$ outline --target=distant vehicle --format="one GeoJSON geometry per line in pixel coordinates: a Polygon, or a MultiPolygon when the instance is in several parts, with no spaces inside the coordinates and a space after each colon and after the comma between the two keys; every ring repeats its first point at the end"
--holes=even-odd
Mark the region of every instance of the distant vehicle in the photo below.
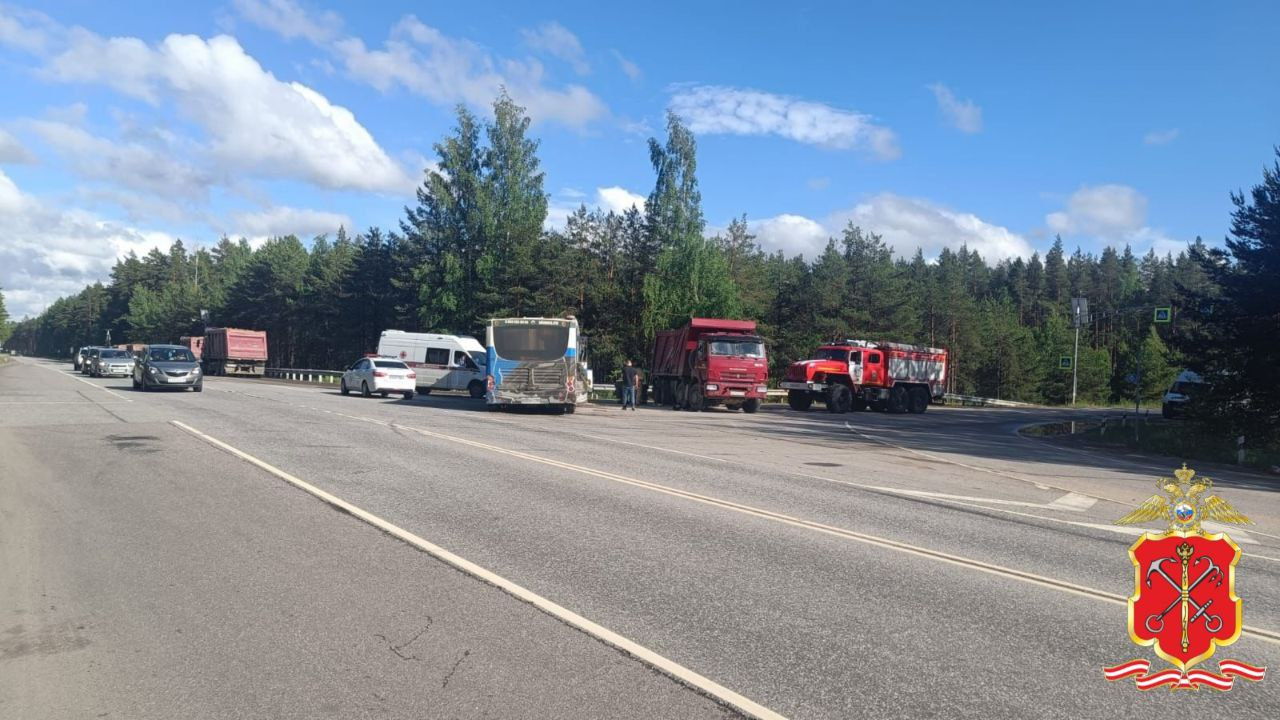
{"type": "Polygon", "coordinates": [[[200,363],[189,349],[180,345],[148,345],[143,350],[133,369],[132,376],[133,388],[145,391],[168,388],[191,389],[195,392],[203,392],[203,375],[200,363]]]}
{"type": "Polygon", "coordinates": [[[514,405],[551,407],[572,414],[577,404],[586,401],[589,391],[588,371],[586,365],[585,340],[580,338],[578,322],[575,318],[523,318],[497,318],[489,320],[486,329],[486,401],[492,409],[502,409],[514,405]]]}
{"type": "Polygon", "coordinates": [[[868,409],[897,413],[924,413],[932,401],[940,399],[945,392],[948,352],[943,349],[889,342],[872,342],[861,340],[847,340],[820,346],[811,359],[794,363],[788,368],[780,387],[788,390],[788,403],[793,410],[807,411],[815,401],[824,403],[828,412],[843,413],[868,409]]]}
{"type": "Polygon", "coordinates": [[[202,359],[202,355],[203,345],[205,340],[204,336],[181,336],[179,339],[179,344],[190,349],[194,356],[198,359],[202,359]]]}
{"type": "Polygon", "coordinates": [[[483,398],[485,394],[485,367],[487,363],[485,348],[473,337],[386,330],[382,332],[377,351],[378,356],[398,359],[415,370],[417,378],[417,391],[426,395],[435,390],[458,390],[468,392],[472,398],[483,398]]]}
{"type": "Polygon", "coordinates": [[[79,372],[83,375],[90,375],[92,368],[96,362],[97,354],[103,349],[97,346],[90,346],[87,350],[83,359],[80,364],[79,372]]]}
{"type": "Polygon", "coordinates": [[[1162,416],[1167,419],[1175,417],[1185,411],[1188,404],[1194,401],[1195,396],[1204,392],[1208,387],[1201,376],[1191,370],[1182,370],[1163,397],[1162,404],[1162,416]]]}
{"type": "Polygon", "coordinates": [[[767,394],[768,367],[764,340],[756,334],[754,321],[693,318],[684,327],[656,333],[652,362],[650,385],[653,389],[656,403],[698,412],[709,406],[723,404],[729,409],[753,413],[758,410],[767,394]]]}
{"type": "Polygon", "coordinates": [[[100,348],[91,356],[89,374],[94,377],[119,376],[127,376],[132,373],[135,362],[134,356],[128,351],[112,348],[100,348]]]}
{"type": "Polygon", "coordinates": [[[407,400],[413,399],[416,388],[416,372],[404,362],[388,358],[366,357],[354,363],[343,373],[340,383],[341,394],[346,395],[356,389],[366,398],[377,392],[385,399],[393,392],[401,395],[407,400]]]}
{"type": "Polygon", "coordinates": [[[230,328],[207,328],[198,354],[193,351],[202,361],[205,373],[209,375],[219,375],[238,374],[260,376],[264,374],[268,358],[267,335],[265,331],[230,328]]]}
{"type": "Polygon", "coordinates": [[[88,353],[94,346],[83,346],[77,352],[73,360],[73,367],[75,371],[81,371],[82,369],[84,360],[88,353]]]}

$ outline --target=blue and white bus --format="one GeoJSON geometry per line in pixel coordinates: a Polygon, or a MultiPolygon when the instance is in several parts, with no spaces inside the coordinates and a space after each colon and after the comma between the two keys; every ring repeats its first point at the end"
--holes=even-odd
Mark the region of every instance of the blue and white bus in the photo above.
{"type": "Polygon", "coordinates": [[[583,344],[577,320],[571,318],[497,318],[489,320],[486,329],[487,373],[486,382],[486,397],[488,404],[496,409],[516,405],[541,405],[572,413],[577,403],[585,401],[589,390],[583,344]]]}

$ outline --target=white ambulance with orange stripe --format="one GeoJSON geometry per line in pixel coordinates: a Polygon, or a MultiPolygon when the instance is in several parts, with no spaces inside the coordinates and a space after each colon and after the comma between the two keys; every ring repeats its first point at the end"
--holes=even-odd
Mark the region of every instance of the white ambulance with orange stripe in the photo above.
{"type": "Polygon", "coordinates": [[[381,335],[377,351],[378,356],[401,360],[414,369],[417,375],[417,388],[419,393],[428,394],[433,390],[452,390],[468,392],[472,398],[483,398],[485,394],[485,368],[487,359],[485,348],[473,337],[386,330],[381,335]]]}

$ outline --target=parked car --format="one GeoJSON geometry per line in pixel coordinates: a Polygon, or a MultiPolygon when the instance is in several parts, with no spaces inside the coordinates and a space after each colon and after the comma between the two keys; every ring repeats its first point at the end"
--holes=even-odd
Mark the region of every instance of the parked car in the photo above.
{"type": "Polygon", "coordinates": [[[385,399],[393,392],[401,395],[406,399],[412,399],[416,391],[416,373],[404,362],[394,359],[375,357],[366,357],[351,365],[343,374],[340,384],[340,390],[343,395],[347,395],[353,390],[357,390],[366,398],[377,392],[385,399]]]}
{"type": "Polygon", "coordinates": [[[87,349],[83,360],[81,361],[79,370],[82,375],[89,375],[96,360],[98,354],[102,348],[96,346],[92,346],[87,349]]]}
{"type": "Polygon", "coordinates": [[[1163,397],[1162,402],[1162,416],[1167,419],[1176,417],[1183,412],[1188,404],[1192,402],[1197,394],[1202,394],[1208,387],[1201,376],[1191,370],[1183,370],[1163,397]]]}
{"type": "Polygon", "coordinates": [[[397,330],[384,330],[381,335],[377,351],[378,356],[402,360],[417,373],[417,392],[428,394],[433,390],[458,390],[468,392],[472,398],[483,398],[485,394],[485,366],[487,361],[485,348],[475,338],[431,333],[414,333],[397,330]]]}
{"type": "Polygon", "coordinates": [[[132,354],[124,350],[109,348],[99,348],[93,356],[88,373],[93,377],[118,376],[127,376],[132,374],[135,360],[132,354]]]}
{"type": "Polygon", "coordinates": [[[81,371],[83,366],[84,360],[88,353],[92,348],[94,346],[83,346],[77,352],[73,360],[73,369],[76,371],[81,371]]]}
{"type": "Polygon", "coordinates": [[[203,392],[203,376],[200,364],[190,349],[179,345],[149,345],[141,353],[132,371],[133,388],[145,391],[167,388],[191,389],[195,392],[203,392]]]}

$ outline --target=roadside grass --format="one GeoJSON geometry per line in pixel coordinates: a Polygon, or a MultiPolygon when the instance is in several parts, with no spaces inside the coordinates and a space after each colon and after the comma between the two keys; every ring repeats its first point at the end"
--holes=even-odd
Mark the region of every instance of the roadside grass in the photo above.
{"type": "MultiPolygon", "coordinates": [[[[1131,415],[1122,425],[1114,420],[1077,429],[1078,442],[1088,445],[1139,451],[1190,460],[1199,460],[1227,464],[1237,464],[1237,445],[1234,437],[1205,433],[1194,426],[1177,420],[1166,420],[1162,418],[1139,419],[1136,423],[1131,415]]],[[[1272,444],[1266,446],[1245,448],[1243,465],[1264,470],[1280,467],[1280,445],[1272,444]]],[[[1054,434],[1044,432],[1027,434],[1054,434]]]]}

